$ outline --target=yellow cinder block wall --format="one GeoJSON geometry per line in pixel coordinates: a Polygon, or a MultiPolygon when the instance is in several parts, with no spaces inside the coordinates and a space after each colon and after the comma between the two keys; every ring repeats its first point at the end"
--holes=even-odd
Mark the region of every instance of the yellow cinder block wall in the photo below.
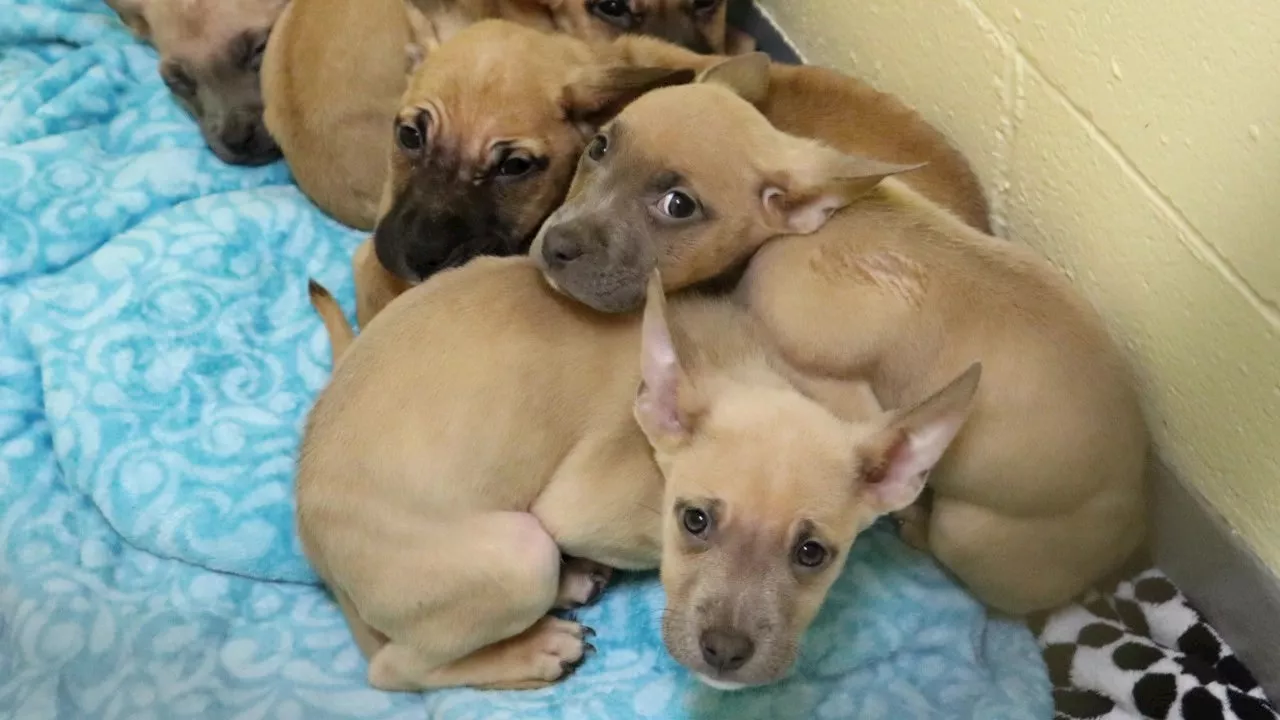
{"type": "Polygon", "coordinates": [[[809,62],[849,72],[905,99],[948,134],[974,164],[994,206],[997,233],[1039,249],[1068,274],[1109,320],[1115,337],[1128,349],[1139,374],[1159,453],[1180,477],[1200,491],[1274,571],[1280,567],[1280,1],[1242,0],[760,0],[761,4],[809,62]]]}

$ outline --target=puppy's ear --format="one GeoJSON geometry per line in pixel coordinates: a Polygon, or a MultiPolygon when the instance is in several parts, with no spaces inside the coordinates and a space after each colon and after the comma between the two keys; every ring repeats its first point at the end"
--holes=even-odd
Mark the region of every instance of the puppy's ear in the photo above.
{"type": "Polygon", "coordinates": [[[968,416],[981,376],[981,364],[976,362],[941,390],[913,407],[891,413],[885,428],[863,443],[859,448],[863,469],[859,490],[862,497],[877,516],[901,510],[914,503],[924,488],[928,474],[941,458],[959,431],[968,416]]]}
{"type": "Polygon", "coordinates": [[[666,318],[665,299],[659,271],[655,269],[649,280],[642,324],[641,351],[641,382],[634,405],[634,414],[639,425],[655,449],[668,450],[682,443],[691,433],[698,414],[695,394],[680,364],[666,318]]]}
{"type": "Polygon", "coordinates": [[[769,93],[771,61],[768,55],[762,52],[751,52],[728,58],[708,68],[698,75],[696,81],[700,83],[716,83],[729,88],[736,94],[754,105],[760,105],[767,97],[769,93]]]}
{"type": "Polygon", "coordinates": [[[431,21],[429,16],[419,5],[417,0],[404,0],[403,4],[410,32],[410,42],[405,44],[406,74],[411,75],[415,73],[425,57],[439,46],[439,39],[434,25],[431,21]]]}
{"type": "Polygon", "coordinates": [[[107,6],[117,13],[121,20],[138,39],[145,40],[150,38],[150,28],[145,16],[145,8],[146,0],[106,0],[107,6]]]}
{"type": "Polygon", "coordinates": [[[776,231],[793,234],[809,234],[821,228],[834,212],[848,205],[874,188],[884,178],[923,167],[926,163],[904,165],[878,161],[870,158],[848,155],[814,142],[796,139],[796,144],[784,156],[783,168],[769,174],[761,190],[761,200],[767,221],[776,231]]]}
{"type": "Polygon", "coordinates": [[[687,68],[677,69],[655,67],[611,66],[584,71],[564,87],[562,101],[567,115],[575,122],[598,127],[609,121],[628,104],[648,91],[667,86],[686,84],[693,81],[696,71],[687,68]]]}

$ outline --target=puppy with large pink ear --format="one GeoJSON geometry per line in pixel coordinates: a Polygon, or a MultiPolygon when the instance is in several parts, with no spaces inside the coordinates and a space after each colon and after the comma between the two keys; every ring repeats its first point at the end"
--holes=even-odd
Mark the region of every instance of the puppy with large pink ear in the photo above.
{"type": "Polygon", "coordinates": [[[671,654],[710,686],[731,689],[777,680],[791,667],[803,635],[817,613],[859,533],[881,517],[911,507],[967,417],[982,371],[976,362],[942,390],[912,407],[883,413],[874,407],[862,422],[846,422],[787,383],[754,344],[749,319],[733,317],[734,307],[705,300],[682,300],[674,308],[681,336],[696,344],[708,332],[745,341],[717,345],[714,357],[701,349],[683,365],[668,322],[661,281],[656,271],[649,280],[641,336],[641,384],[634,403],[634,416],[651,445],[664,480],[661,576],[667,600],[662,637],[671,654]]]}

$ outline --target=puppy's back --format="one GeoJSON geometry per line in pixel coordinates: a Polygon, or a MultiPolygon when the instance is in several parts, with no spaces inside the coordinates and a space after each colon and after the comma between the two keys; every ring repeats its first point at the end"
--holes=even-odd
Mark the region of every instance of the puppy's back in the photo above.
{"type": "Polygon", "coordinates": [[[773,69],[769,97],[762,109],[774,126],[791,134],[818,139],[842,151],[897,163],[928,162],[924,167],[901,176],[901,180],[941,207],[949,210],[966,223],[985,232],[990,232],[989,209],[982,188],[967,161],[945,136],[912,108],[896,96],[879,91],[857,78],[817,66],[791,66],[778,64],[773,69]]]}
{"type": "Polygon", "coordinates": [[[345,224],[361,229],[372,229],[391,145],[390,119],[394,116],[406,84],[410,30],[402,0],[291,0],[272,32],[263,64],[262,79],[265,120],[269,132],[279,145],[301,189],[323,209],[345,224]]]}
{"type": "Polygon", "coordinates": [[[334,505],[333,496],[387,485],[373,495],[391,497],[430,516],[439,507],[458,507],[445,480],[484,486],[526,508],[538,491],[534,479],[547,476],[587,428],[609,421],[620,409],[599,399],[635,392],[637,329],[632,318],[593,317],[548,289],[530,261],[522,258],[479,258],[458,269],[443,272],[398,298],[373,320],[347,350],[309,416],[298,468],[299,509],[334,505]],[[347,462],[348,457],[377,458],[376,466],[354,467],[347,462]]]}

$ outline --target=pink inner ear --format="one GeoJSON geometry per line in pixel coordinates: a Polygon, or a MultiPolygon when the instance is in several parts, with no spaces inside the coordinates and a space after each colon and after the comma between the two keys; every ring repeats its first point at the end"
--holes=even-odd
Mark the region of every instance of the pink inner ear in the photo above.
{"type": "Polygon", "coordinates": [[[916,500],[923,488],[924,476],[918,456],[918,450],[914,448],[910,435],[898,429],[894,435],[892,441],[878,456],[878,464],[866,472],[862,480],[864,489],[869,494],[878,513],[886,513],[903,509],[916,500]]]}
{"type": "Polygon", "coordinates": [[[870,486],[878,486],[884,483],[894,471],[894,467],[902,464],[902,456],[906,442],[906,434],[898,433],[893,441],[877,459],[878,463],[864,474],[863,483],[870,486]]]}
{"type": "Polygon", "coordinates": [[[642,386],[639,399],[640,408],[650,422],[665,433],[678,433],[684,431],[680,417],[678,389],[680,372],[678,361],[668,329],[661,317],[647,313],[642,326],[642,386]]]}

